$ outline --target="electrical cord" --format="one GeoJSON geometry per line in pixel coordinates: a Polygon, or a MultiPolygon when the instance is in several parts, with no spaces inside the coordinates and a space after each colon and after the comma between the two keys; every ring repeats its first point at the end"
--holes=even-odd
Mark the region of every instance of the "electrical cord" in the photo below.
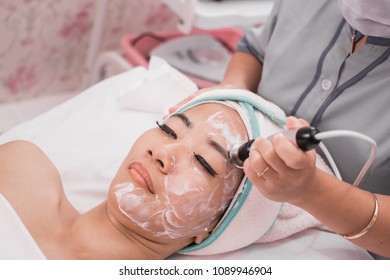
{"type": "MultiPolygon", "coordinates": [[[[370,154],[367,160],[358,175],[353,185],[358,186],[361,182],[364,176],[367,172],[369,168],[372,164],[376,156],[377,150],[377,146],[375,141],[371,138],[363,134],[357,132],[346,130],[335,130],[331,131],[321,132],[315,134],[315,139],[320,140],[333,138],[340,137],[348,137],[357,138],[366,142],[370,145],[371,149],[370,154]]],[[[340,174],[329,152],[324,145],[320,145],[321,150],[323,151],[336,175],[340,180],[341,178],[340,174]]]]}

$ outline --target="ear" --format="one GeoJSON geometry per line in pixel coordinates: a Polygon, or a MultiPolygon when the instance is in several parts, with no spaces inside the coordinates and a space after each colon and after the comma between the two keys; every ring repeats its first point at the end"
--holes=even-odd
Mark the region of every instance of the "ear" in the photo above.
{"type": "Polygon", "coordinates": [[[203,241],[208,237],[210,236],[211,232],[207,231],[204,231],[200,233],[195,236],[195,240],[193,241],[197,244],[199,244],[203,241]]]}
{"type": "Polygon", "coordinates": [[[205,240],[205,239],[209,237],[211,233],[215,228],[219,221],[219,219],[217,219],[213,221],[213,222],[208,228],[201,232],[196,235],[195,238],[194,242],[197,244],[199,244],[205,240]]]}

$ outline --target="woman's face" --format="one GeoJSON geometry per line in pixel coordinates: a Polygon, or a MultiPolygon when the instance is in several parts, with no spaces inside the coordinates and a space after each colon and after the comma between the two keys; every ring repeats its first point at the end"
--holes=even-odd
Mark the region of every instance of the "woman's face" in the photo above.
{"type": "Polygon", "coordinates": [[[211,231],[227,206],[243,176],[242,172],[231,164],[228,158],[227,152],[236,142],[244,142],[247,138],[245,126],[236,111],[224,105],[215,103],[209,103],[196,106],[180,114],[175,115],[139,137],[126,157],[112,183],[110,190],[115,201],[117,207],[130,223],[145,234],[172,239],[195,236],[199,233],[211,231]]]}

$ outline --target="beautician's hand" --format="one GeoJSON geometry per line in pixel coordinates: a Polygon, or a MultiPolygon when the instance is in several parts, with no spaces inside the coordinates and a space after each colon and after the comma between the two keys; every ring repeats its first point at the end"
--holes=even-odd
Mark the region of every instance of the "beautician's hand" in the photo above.
{"type": "MultiPolygon", "coordinates": [[[[244,164],[244,170],[246,174],[252,182],[265,197],[275,201],[283,201],[291,203],[298,203],[303,200],[312,191],[312,183],[318,171],[315,164],[316,160],[316,154],[314,150],[304,152],[291,142],[282,134],[278,134],[270,140],[262,138],[257,139],[253,144],[248,158],[244,164]]],[[[293,117],[289,117],[286,124],[288,129],[301,128],[299,127],[308,126],[308,122],[293,117]]]]}
{"type": "Polygon", "coordinates": [[[171,114],[177,110],[178,108],[187,103],[199,95],[205,92],[216,89],[229,88],[229,89],[234,88],[239,88],[234,86],[225,84],[219,84],[219,85],[211,87],[201,89],[197,91],[175,105],[170,108],[169,109],[169,113],[171,114]]]}
{"type": "Polygon", "coordinates": [[[177,110],[178,108],[187,103],[193,99],[197,96],[205,91],[210,90],[216,87],[212,87],[210,88],[205,88],[197,91],[181,101],[175,105],[169,108],[169,113],[171,114],[177,110]]]}

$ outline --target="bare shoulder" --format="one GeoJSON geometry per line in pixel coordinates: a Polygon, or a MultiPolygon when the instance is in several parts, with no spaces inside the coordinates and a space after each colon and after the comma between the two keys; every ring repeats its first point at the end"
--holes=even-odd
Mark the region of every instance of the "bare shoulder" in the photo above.
{"type": "Polygon", "coordinates": [[[35,150],[40,150],[36,145],[31,142],[24,140],[14,140],[0,145],[0,153],[6,153],[12,151],[14,152],[20,150],[24,150],[24,151],[32,149],[35,150]]]}
{"type": "Polygon", "coordinates": [[[19,164],[20,166],[24,166],[28,164],[33,165],[38,163],[42,164],[46,162],[47,164],[51,163],[49,159],[39,147],[32,143],[27,141],[21,140],[16,140],[0,145],[0,164],[4,164],[3,168],[11,167],[15,164],[19,164]]]}
{"type": "Polygon", "coordinates": [[[0,187],[3,188],[7,186],[11,183],[21,182],[27,180],[31,182],[38,182],[43,179],[48,180],[59,180],[59,175],[57,169],[50,160],[38,146],[30,142],[21,140],[17,140],[0,145],[0,187]]]}
{"type": "Polygon", "coordinates": [[[58,240],[64,241],[61,239],[57,239],[62,233],[64,222],[70,220],[77,213],[68,201],[64,193],[60,176],[55,166],[40,148],[34,144],[26,141],[13,141],[0,146],[0,193],[6,198],[39,246],[51,250],[58,240]]]}
{"type": "Polygon", "coordinates": [[[0,145],[0,152],[12,150],[29,149],[40,150],[36,145],[31,142],[24,140],[14,140],[0,145]]]}

